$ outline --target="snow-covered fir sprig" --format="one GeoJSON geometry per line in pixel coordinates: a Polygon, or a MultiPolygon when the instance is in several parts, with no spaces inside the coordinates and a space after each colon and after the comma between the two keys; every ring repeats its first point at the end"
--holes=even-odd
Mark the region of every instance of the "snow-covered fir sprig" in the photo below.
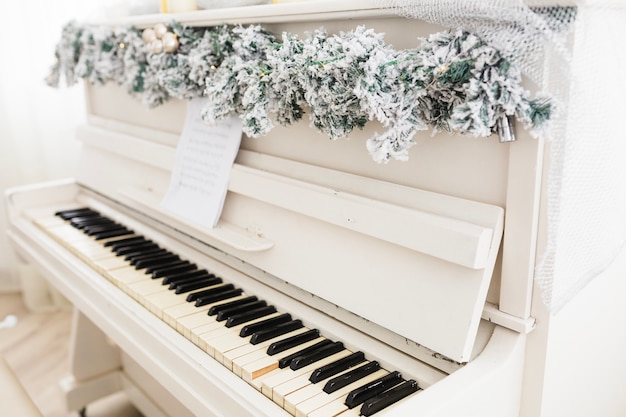
{"type": "Polygon", "coordinates": [[[302,119],[306,105],[305,94],[301,81],[303,65],[302,60],[304,43],[297,35],[282,33],[282,43],[269,52],[267,57],[268,95],[268,101],[269,111],[275,114],[276,121],[283,126],[288,126],[302,119]]]}
{"type": "Polygon", "coordinates": [[[374,52],[366,64],[364,76],[359,80],[354,92],[371,119],[377,119],[387,130],[381,134],[377,133],[367,141],[367,148],[376,162],[386,162],[391,158],[399,160],[408,160],[408,149],[414,145],[413,137],[417,131],[426,130],[428,126],[423,108],[427,93],[426,84],[420,72],[419,62],[416,58],[418,51],[397,51],[390,48],[385,48],[374,52]]]}
{"type": "Polygon", "coordinates": [[[122,60],[124,71],[120,78],[116,80],[117,84],[121,85],[129,94],[143,100],[144,88],[144,77],[146,73],[148,64],[147,61],[147,50],[143,39],[139,31],[131,28],[127,32],[123,40],[124,44],[122,60]]]}
{"type": "Polygon", "coordinates": [[[520,86],[521,73],[497,51],[470,33],[462,31],[446,32],[433,35],[423,43],[420,55],[423,71],[430,75],[427,95],[433,98],[429,122],[438,129],[458,131],[475,136],[489,136],[495,129],[498,119],[504,116],[513,114],[526,93],[520,86]]]}
{"type": "Polygon", "coordinates": [[[213,124],[233,113],[241,115],[243,122],[243,130],[247,135],[255,137],[267,134],[273,126],[268,113],[267,79],[268,68],[266,63],[268,52],[275,48],[277,40],[274,35],[257,25],[245,27],[239,26],[232,29],[232,45],[233,51],[210,76],[206,78],[205,96],[209,99],[202,110],[201,118],[208,123],[213,124]]]}
{"type": "MultiPolygon", "coordinates": [[[[179,45],[176,53],[169,53],[163,50],[159,51],[150,51],[146,54],[147,66],[143,76],[144,94],[143,99],[144,103],[151,107],[160,105],[173,98],[186,100],[202,96],[203,88],[203,83],[198,84],[188,76],[191,70],[189,53],[198,49],[197,44],[205,31],[181,26],[177,23],[172,23],[169,29],[176,35],[179,45]]],[[[213,31],[207,31],[209,34],[213,31]]]]}
{"type": "Polygon", "coordinates": [[[411,139],[417,131],[431,127],[435,133],[440,130],[457,132],[474,136],[485,137],[497,131],[498,121],[504,117],[515,115],[533,132],[545,125],[551,115],[553,104],[543,96],[531,101],[528,91],[521,87],[521,71],[493,48],[471,33],[459,30],[455,32],[439,32],[423,41],[422,45],[414,50],[378,52],[371,55],[366,73],[355,91],[367,108],[370,116],[380,121],[388,130],[369,139],[366,146],[377,162],[387,162],[390,158],[404,160],[408,159],[408,150],[415,142],[411,139]]]}
{"type": "Polygon", "coordinates": [[[81,36],[82,38],[83,27],[73,20],[63,26],[61,38],[55,49],[55,62],[51,69],[49,74],[46,78],[46,83],[53,87],[59,87],[62,75],[65,80],[66,85],[70,86],[76,83],[82,77],[76,76],[75,69],[77,63],[80,58],[82,51],[81,36]]]}
{"type": "Polygon", "coordinates": [[[69,86],[82,78],[92,84],[116,82],[151,108],[172,99],[209,98],[201,116],[206,122],[215,123],[232,114],[238,114],[244,121],[244,132],[250,136],[262,136],[271,131],[275,122],[287,126],[299,120],[308,112],[312,125],[332,139],[348,136],[354,128],[361,128],[370,120],[379,120],[384,130],[367,140],[367,148],[377,162],[386,162],[392,159],[406,160],[416,132],[422,130],[451,131],[474,136],[488,136],[497,131],[504,118],[515,117],[535,135],[547,135],[555,104],[550,97],[540,94],[533,98],[521,85],[521,73],[515,63],[473,34],[462,30],[434,33],[414,49],[396,50],[383,42],[383,35],[363,27],[333,35],[320,28],[301,39],[296,35],[285,33],[278,39],[260,26],[219,26],[207,28],[189,28],[172,21],[166,29],[173,33],[175,47],[164,50],[147,45],[144,33],[135,28],[112,28],[82,25],[71,22],[65,26],[55,52],[56,60],[46,81],[53,86],[58,86],[62,76],[69,86]]]}
{"type": "Polygon", "coordinates": [[[311,124],[332,139],[345,137],[355,128],[362,128],[369,118],[354,91],[359,81],[364,76],[364,67],[369,57],[373,52],[384,48],[383,35],[359,25],[354,31],[342,32],[338,35],[328,36],[324,30],[318,30],[304,42],[303,53],[303,68],[301,81],[305,99],[311,109],[311,124]]]}

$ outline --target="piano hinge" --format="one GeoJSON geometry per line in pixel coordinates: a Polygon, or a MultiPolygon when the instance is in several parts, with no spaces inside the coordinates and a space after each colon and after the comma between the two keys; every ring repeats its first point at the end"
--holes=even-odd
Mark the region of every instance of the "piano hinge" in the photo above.
{"type": "Polygon", "coordinates": [[[490,303],[486,303],[482,315],[482,319],[510,329],[523,334],[528,334],[535,328],[536,320],[534,317],[522,318],[503,312],[495,305],[490,303]]]}

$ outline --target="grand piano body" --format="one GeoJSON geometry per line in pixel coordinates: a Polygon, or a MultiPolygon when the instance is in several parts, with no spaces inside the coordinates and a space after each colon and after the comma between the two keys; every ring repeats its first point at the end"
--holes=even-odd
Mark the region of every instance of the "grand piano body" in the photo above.
{"type": "MultiPolygon", "coordinates": [[[[157,311],[152,311],[104,276],[104,272],[46,227],[46,220],[59,210],[89,206],[120,222],[298,318],[327,337],[342,341],[350,351],[362,350],[368,358],[417,381],[422,390],[378,413],[382,416],[548,416],[566,395],[553,388],[567,378],[545,376],[547,371],[564,369],[548,353],[568,338],[583,312],[552,318],[533,289],[534,253],[543,246],[545,210],[541,199],[544,177],[544,144],[518,128],[516,142],[501,145],[495,137],[484,139],[422,133],[407,162],[374,163],[365,148],[365,139],[379,127],[372,123],[346,140],[330,141],[303,122],[289,128],[277,127],[266,138],[244,138],[232,173],[222,217],[214,229],[201,227],[159,208],[167,187],[186,110],[185,102],[171,102],[150,111],[113,84],[102,87],[86,86],[87,124],[77,131],[83,149],[75,179],[16,188],[7,193],[10,216],[10,238],[21,260],[33,265],[75,306],[71,376],[62,381],[69,409],[81,408],[98,398],[123,389],[145,416],[289,416],[288,412],[204,351],[157,311]],[[557,340],[549,325],[561,329],[557,340]]],[[[261,23],[274,32],[301,32],[323,26],[330,32],[353,29],[359,23],[386,33],[385,41],[398,48],[414,46],[417,38],[441,29],[354,2],[316,2],[231,9],[180,15],[182,23],[206,26],[222,23],[261,23]]],[[[163,18],[159,16],[134,17],[133,24],[147,26],[163,18]]],[[[597,406],[599,410],[616,410],[616,399],[597,406]]],[[[584,341],[566,357],[587,349],[584,341]]],[[[608,302],[612,316],[619,302],[608,302]]],[[[615,285],[610,275],[602,286],[615,285]]]]}

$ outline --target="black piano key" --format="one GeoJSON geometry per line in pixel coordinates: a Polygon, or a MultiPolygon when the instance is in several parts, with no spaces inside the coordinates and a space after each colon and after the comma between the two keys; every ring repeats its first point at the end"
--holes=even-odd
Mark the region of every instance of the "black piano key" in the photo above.
{"type": "Polygon", "coordinates": [[[114,223],[114,221],[108,218],[100,216],[91,216],[89,217],[75,217],[70,220],[70,224],[74,227],[79,228],[77,229],[82,229],[87,226],[98,225],[102,225],[114,223]]]}
{"type": "Polygon", "coordinates": [[[113,241],[109,241],[105,243],[104,244],[105,247],[111,247],[113,251],[114,250],[120,246],[122,246],[132,244],[136,242],[145,242],[149,240],[144,237],[140,236],[134,236],[136,237],[131,237],[117,240],[113,241]]]}
{"type": "Polygon", "coordinates": [[[376,396],[390,388],[404,381],[398,371],[395,371],[378,379],[353,390],[346,396],[345,405],[351,409],[362,403],[368,399],[376,396]]]}
{"type": "Polygon", "coordinates": [[[99,215],[99,212],[89,208],[81,208],[77,209],[74,209],[59,211],[54,214],[59,217],[60,217],[64,220],[68,220],[74,217],[80,216],[93,215],[99,215]]]}
{"type": "Polygon", "coordinates": [[[324,386],[323,391],[329,394],[377,371],[380,369],[380,365],[377,361],[373,361],[329,380],[324,386]]]}
{"type": "Polygon", "coordinates": [[[81,208],[76,208],[63,210],[55,212],[55,216],[60,216],[58,217],[72,215],[74,216],[77,215],[81,213],[89,212],[93,212],[94,210],[90,208],[86,207],[79,207],[81,208]]]}
{"type": "Polygon", "coordinates": [[[124,257],[125,260],[134,265],[138,260],[156,256],[156,255],[170,253],[167,250],[162,248],[157,245],[155,245],[152,247],[135,249],[135,252],[127,253],[124,257]]]}
{"type": "Polygon", "coordinates": [[[115,249],[111,250],[118,256],[125,256],[132,257],[134,254],[143,253],[146,251],[155,249],[160,247],[156,243],[148,241],[145,241],[138,244],[122,246],[119,246],[115,249]]]}
{"type": "MultiPolygon", "coordinates": [[[[172,283],[177,281],[200,276],[210,275],[206,269],[195,269],[197,270],[177,272],[164,276],[162,284],[164,285],[168,285],[172,283]]],[[[158,272],[156,271],[152,273],[152,278],[159,278],[154,276],[158,272]]]]}
{"type": "Polygon", "coordinates": [[[197,281],[189,283],[179,284],[176,286],[174,290],[176,294],[181,294],[185,293],[199,289],[217,285],[223,282],[222,279],[216,277],[197,281]]]}
{"type": "Polygon", "coordinates": [[[191,302],[196,302],[196,306],[198,306],[197,301],[203,297],[207,297],[220,292],[234,289],[234,284],[225,284],[225,285],[215,288],[203,290],[191,293],[187,295],[186,301],[191,302]]]}
{"type": "Polygon", "coordinates": [[[82,215],[73,216],[67,220],[70,224],[84,222],[82,221],[87,221],[87,222],[91,221],[95,219],[101,219],[109,221],[114,221],[108,217],[105,216],[98,213],[91,212],[87,212],[82,215]]]}
{"type": "Polygon", "coordinates": [[[124,229],[110,231],[104,232],[99,233],[93,236],[95,240],[100,240],[110,238],[123,236],[132,234],[134,233],[132,230],[124,228],[124,229]]]}
{"type": "Polygon", "coordinates": [[[336,342],[332,344],[324,347],[313,352],[308,353],[300,356],[295,357],[290,363],[289,367],[293,370],[297,370],[314,363],[320,360],[330,356],[345,349],[342,342],[336,342]]]}
{"type": "Polygon", "coordinates": [[[292,354],[284,357],[279,360],[279,368],[284,368],[290,365],[291,361],[295,358],[299,356],[305,355],[311,352],[313,352],[325,346],[334,343],[330,340],[326,339],[292,354]]]}
{"type": "Polygon", "coordinates": [[[168,255],[173,255],[169,250],[162,248],[155,251],[150,250],[145,253],[141,253],[135,254],[131,256],[124,258],[129,261],[130,265],[136,265],[137,261],[148,259],[153,259],[168,255]]]}
{"type": "Polygon", "coordinates": [[[87,235],[95,238],[100,235],[110,233],[114,233],[120,231],[127,230],[125,227],[121,226],[117,227],[116,227],[108,229],[101,229],[93,231],[87,229],[87,228],[81,230],[87,235]]]}
{"type": "Polygon", "coordinates": [[[158,243],[146,237],[137,235],[137,236],[130,237],[118,240],[110,244],[112,251],[117,251],[125,247],[140,247],[145,245],[154,244],[158,243]]]}
{"type": "Polygon", "coordinates": [[[365,401],[360,410],[360,415],[365,416],[370,416],[385,408],[418,391],[420,388],[415,380],[410,380],[402,383],[385,392],[365,401]]]}
{"type": "Polygon", "coordinates": [[[249,324],[243,327],[240,332],[240,337],[245,337],[250,336],[257,331],[269,328],[287,322],[292,321],[291,314],[285,313],[278,316],[258,322],[253,324],[249,324]]]}
{"type": "Polygon", "coordinates": [[[148,267],[146,269],[145,273],[151,275],[152,277],[153,272],[158,269],[169,268],[175,267],[178,266],[184,266],[189,265],[192,263],[191,262],[187,260],[183,260],[179,259],[168,262],[161,264],[148,267]]]}
{"type": "Polygon", "coordinates": [[[250,343],[254,345],[265,341],[285,334],[303,327],[301,320],[295,320],[280,324],[272,328],[269,328],[257,331],[251,336],[250,343]]]}
{"type": "Polygon", "coordinates": [[[152,278],[155,279],[160,278],[174,274],[185,272],[189,272],[192,271],[197,270],[197,265],[193,263],[189,262],[187,264],[175,266],[167,267],[157,268],[152,271],[152,278]]]}
{"type": "Polygon", "coordinates": [[[267,306],[267,303],[263,300],[258,300],[244,304],[243,304],[222,309],[217,313],[216,317],[216,321],[223,321],[227,320],[230,316],[242,313],[248,310],[254,309],[267,306]]]}
{"type": "Polygon", "coordinates": [[[187,284],[195,282],[202,280],[205,280],[215,278],[219,278],[212,274],[208,273],[203,273],[203,274],[181,279],[176,280],[171,283],[170,282],[169,288],[170,290],[174,290],[177,286],[183,284],[187,284]]]}
{"type": "Polygon", "coordinates": [[[232,327],[249,322],[258,318],[264,317],[277,311],[273,305],[271,305],[251,310],[246,312],[229,316],[226,322],[225,327],[229,328],[232,327]]]}
{"type": "Polygon", "coordinates": [[[309,382],[315,383],[319,382],[355,366],[365,361],[365,356],[363,352],[356,352],[346,357],[338,360],[334,362],[316,369],[309,378],[309,382]]]}
{"type": "Polygon", "coordinates": [[[169,253],[162,256],[158,256],[154,258],[147,258],[139,260],[134,264],[137,270],[143,269],[151,266],[162,265],[169,263],[174,260],[178,260],[181,259],[177,255],[169,253]]]}
{"type": "Polygon", "coordinates": [[[86,226],[82,228],[83,232],[90,236],[96,235],[100,233],[114,231],[124,229],[126,227],[118,223],[113,222],[105,225],[86,226]]]}
{"type": "Polygon", "coordinates": [[[274,342],[269,346],[266,352],[269,356],[271,356],[304,343],[315,339],[319,337],[320,334],[318,329],[313,329],[308,331],[301,334],[292,336],[282,340],[274,342]]]}
{"type": "Polygon", "coordinates": [[[233,298],[242,294],[243,290],[239,288],[234,289],[217,293],[208,296],[204,296],[197,299],[195,305],[197,307],[233,298]]]}
{"type": "Polygon", "coordinates": [[[209,309],[207,314],[210,316],[217,314],[224,309],[250,303],[258,300],[257,296],[249,296],[238,300],[228,302],[213,306],[209,309]]]}

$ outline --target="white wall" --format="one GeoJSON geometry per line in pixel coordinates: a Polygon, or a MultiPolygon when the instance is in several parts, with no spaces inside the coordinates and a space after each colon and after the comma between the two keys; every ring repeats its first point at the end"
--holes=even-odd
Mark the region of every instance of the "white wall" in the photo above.
{"type": "MultiPolygon", "coordinates": [[[[2,23],[0,27],[0,38],[2,42],[0,73],[0,190],[16,185],[51,179],[72,176],[79,146],[74,137],[74,132],[77,125],[84,122],[83,92],[80,86],[56,90],[46,86],[43,80],[54,60],[54,48],[60,36],[62,25],[72,19],[81,20],[100,12],[107,1],[85,0],[31,0],[27,1],[7,1],[2,3],[2,23]]],[[[0,291],[18,288],[12,265],[12,254],[4,232],[7,226],[5,208],[3,203],[0,208],[0,291]]]]}
{"type": "Polygon", "coordinates": [[[525,375],[526,386],[522,406],[522,416],[543,417],[563,416],[574,417],[600,416],[605,417],[623,417],[626,410],[626,402],[624,376],[626,372],[626,362],[623,355],[626,350],[626,332],[624,326],[626,315],[626,303],[623,298],[626,293],[626,249],[624,249],[614,263],[590,283],[555,315],[545,314],[545,308],[534,309],[538,317],[538,329],[530,334],[525,375]]]}

